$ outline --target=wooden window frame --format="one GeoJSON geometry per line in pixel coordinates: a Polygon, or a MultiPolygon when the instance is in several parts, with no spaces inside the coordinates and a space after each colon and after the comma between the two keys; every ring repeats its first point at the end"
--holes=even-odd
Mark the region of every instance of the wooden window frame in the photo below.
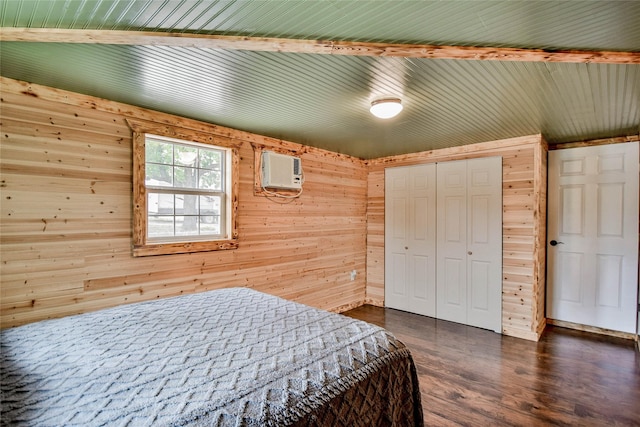
{"type": "Polygon", "coordinates": [[[126,119],[133,132],[133,234],[133,257],[147,256],[236,249],[238,245],[238,223],[237,219],[239,184],[239,145],[234,143],[231,139],[178,126],[131,119],[126,119]],[[228,238],[219,240],[203,240],[158,242],[150,241],[147,236],[147,191],[145,183],[145,146],[147,134],[193,142],[230,149],[230,187],[225,209],[228,225],[226,225],[228,238]]]}

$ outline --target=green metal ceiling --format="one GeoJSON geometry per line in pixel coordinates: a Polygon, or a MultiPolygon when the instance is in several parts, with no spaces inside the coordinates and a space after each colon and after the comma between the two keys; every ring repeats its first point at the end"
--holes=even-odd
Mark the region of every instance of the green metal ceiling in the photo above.
{"type": "MultiPolygon", "coordinates": [[[[155,46],[5,42],[0,43],[0,71],[3,76],[101,97],[366,158],[371,158],[539,133],[553,143],[636,134],[640,133],[640,65],[478,61],[341,56],[155,46]],[[382,95],[400,95],[406,109],[397,117],[386,121],[374,118],[367,110],[372,99],[382,95]]],[[[527,48],[640,51],[640,2],[636,1],[272,1],[102,1],[57,0],[51,1],[4,1],[0,6],[2,27],[166,31],[249,36],[527,48]]]]}

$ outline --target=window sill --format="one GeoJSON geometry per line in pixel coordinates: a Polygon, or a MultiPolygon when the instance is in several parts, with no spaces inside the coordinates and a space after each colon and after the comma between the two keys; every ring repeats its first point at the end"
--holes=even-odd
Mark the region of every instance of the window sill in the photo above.
{"type": "Polygon", "coordinates": [[[133,256],[137,257],[148,256],[174,254],[213,251],[238,249],[238,239],[230,239],[228,240],[191,242],[162,243],[141,245],[133,247],[133,256]]]}

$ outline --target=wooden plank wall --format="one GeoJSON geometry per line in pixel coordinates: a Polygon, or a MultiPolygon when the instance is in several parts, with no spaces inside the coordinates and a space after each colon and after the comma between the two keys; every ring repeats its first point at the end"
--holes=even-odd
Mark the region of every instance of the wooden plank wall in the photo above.
{"type": "Polygon", "coordinates": [[[2,127],[1,172],[2,199],[0,256],[2,260],[0,325],[4,327],[94,310],[121,304],[233,286],[246,286],[324,309],[340,311],[363,304],[365,293],[367,167],[363,161],[347,156],[87,96],[2,78],[1,123],[2,127]],[[230,137],[240,142],[239,248],[235,250],[132,258],[132,170],[131,131],[124,120],[128,117],[158,121],[230,137]],[[303,196],[291,202],[278,202],[254,194],[254,155],[252,144],[300,151],[306,178],[303,196]],[[354,281],[349,280],[352,269],[358,273],[354,281]]]}
{"type": "Polygon", "coordinates": [[[497,155],[503,156],[504,228],[503,333],[536,340],[544,327],[544,283],[546,188],[546,144],[540,135],[366,161],[347,156],[95,98],[2,78],[2,153],[1,253],[2,263],[0,324],[4,327],[139,301],[230,286],[248,286],[328,310],[341,311],[365,303],[384,305],[384,167],[497,155]],[[240,174],[240,246],[239,250],[138,258],[131,257],[131,132],[124,120],[128,117],[171,123],[230,137],[242,142],[240,174]],[[278,203],[254,193],[254,155],[252,145],[301,152],[306,178],[303,198],[290,203],[278,203]],[[356,281],[350,281],[351,270],[357,270],[356,281]]]}
{"type": "Polygon", "coordinates": [[[546,160],[547,146],[541,135],[530,136],[377,159],[369,161],[367,221],[367,284],[366,303],[375,305],[384,306],[384,169],[388,167],[492,156],[503,156],[503,334],[534,340],[538,339],[545,325],[544,308],[545,292],[544,283],[546,240],[546,160]]]}

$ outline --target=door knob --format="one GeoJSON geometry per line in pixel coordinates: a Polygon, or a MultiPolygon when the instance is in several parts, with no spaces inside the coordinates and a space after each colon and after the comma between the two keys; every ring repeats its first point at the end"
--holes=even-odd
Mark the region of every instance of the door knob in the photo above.
{"type": "Polygon", "coordinates": [[[564,244],[563,242],[559,242],[555,240],[552,240],[549,242],[551,246],[555,246],[559,244],[564,244]]]}
{"type": "Polygon", "coordinates": [[[472,255],[472,251],[468,251],[468,255],[472,255]]]}

